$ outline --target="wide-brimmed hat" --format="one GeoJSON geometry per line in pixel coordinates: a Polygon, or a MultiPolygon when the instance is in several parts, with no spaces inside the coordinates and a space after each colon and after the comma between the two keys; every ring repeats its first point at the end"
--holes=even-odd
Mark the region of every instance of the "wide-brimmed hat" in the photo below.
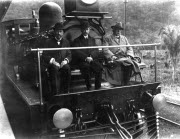
{"type": "Polygon", "coordinates": [[[53,29],[56,30],[64,30],[64,26],[63,22],[58,22],[54,25],[53,29]]]}
{"type": "Polygon", "coordinates": [[[110,27],[113,29],[125,30],[124,29],[122,23],[123,22],[119,22],[114,25],[110,27]]]}
{"type": "Polygon", "coordinates": [[[90,26],[90,25],[88,21],[85,21],[81,23],[81,27],[83,30],[91,27],[90,26]]]}

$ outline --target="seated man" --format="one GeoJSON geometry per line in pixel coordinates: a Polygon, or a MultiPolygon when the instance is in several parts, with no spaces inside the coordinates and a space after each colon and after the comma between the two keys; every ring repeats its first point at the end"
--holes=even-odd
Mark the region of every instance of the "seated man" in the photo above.
{"type": "MultiPolygon", "coordinates": [[[[99,52],[98,49],[77,49],[79,50],[74,50],[72,51],[74,56],[73,59],[75,64],[79,66],[78,67],[80,70],[82,74],[86,84],[87,90],[90,90],[91,88],[91,84],[90,80],[92,71],[95,75],[95,89],[99,89],[101,87],[101,83],[102,67],[100,63],[98,61],[99,52]]],[[[88,22],[84,22],[81,27],[81,31],[82,33],[79,37],[75,39],[73,43],[73,47],[80,47],[91,46],[95,46],[95,39],[93,38],[89,35],[90,31],[90,26],[88,22]]]]}
{"type": "MultiPolygon", "coordinates": [[[[138,65],[133,61],[134,53],[132,47],[124,47],[118,46],[120,47],[104,48],[103,51],[105,57],[114,68],[105,68],[105,74],[104,78],[111,83],[117,85],[127,85],[133,73],[137,73],[140,72],[138,65]],[[112,71],[109,71],[110,70],[112,71]]],[[[111,26],[112,30],[113,33],[105,38],[105,45],[109,46],[116,45],[129,45],[129,43],[126,37],[122,35],[121,34],[121,30],[123,30],[122,23],[120,22],[121,23],[117,23],[113,26],[111,26]]]]}
{"type": "MultiPolygon", "coordinates": [[[[71,54],[70,50],[58,50],[54,51],[44,51],[42,55],[42,60],[43,60],[42,64],[48,69],[51,85],[52,94],[50,95],[54,95],[60,92],[61,90],[61,93],[68,93],[69,91],[70,82],[71,78],[71,72],[70,68],[69,63],[71,60],[71,54]],[[60,89],[59,87],[60,85],[60,89]]],[[[44,46],[42,47],[49,48],[59,48],[70,47],[69,42],[65,39],[63,37],[64,31],[63,33],[64,26],[63,28],[63,23],[59,22],[55,24],[54,29],[54,33],[53,37],[48,38],[44,43],[44,46]]]]}

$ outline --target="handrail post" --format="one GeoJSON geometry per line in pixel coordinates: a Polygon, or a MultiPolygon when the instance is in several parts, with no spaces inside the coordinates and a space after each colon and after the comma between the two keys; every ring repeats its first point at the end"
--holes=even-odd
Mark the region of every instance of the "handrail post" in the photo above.
{"type": "Polygon", "coordinates": [[[38,56],[38,71],[39,75],[38,73],[39,77],[39,86],[40,100],[40,105],[41,109],[40,107],[42,113],[43,110],[42,107],[43,106],[43,102],[42,89],[42,84],[41,71],[40,60],[40,56],[41,50],[40,52],[39,48],[37,48],[38,56]]]}
{"type": "Polygon", "coordinates": [[[154,49],[154,54],[155,62],[154,60],[155,64],[154,62],[155,74],[155,83],[157,80],[157,46],[155,44],[154,49]]]}

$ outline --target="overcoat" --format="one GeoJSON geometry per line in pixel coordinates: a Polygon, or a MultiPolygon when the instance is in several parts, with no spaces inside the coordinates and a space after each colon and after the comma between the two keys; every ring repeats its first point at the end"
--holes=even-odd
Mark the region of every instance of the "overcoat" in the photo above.
{"type": "MultiPolygon", "coordinates": [[[[99,54],[98,49],[80,49],[76,50],[72,50],[74,51],[72,52],[74,56],[73,58],[73,62],[74,60],[76,64],[77,63],[84,62],[87,57],[91,56],[93,59],[97,59],[99,56],[99,54]]],[[[96,46],[95,39],[90,36],[88,36],[88,39],[85,39],[83,35],[80,35],[79,37],[75,39],[73,43],[73,47],[81,47],[92,46],[96,46]]]]}
{"type": "MultiPolygon", "coordinates": [[[[71,76],[69,63],[71,60],[71,51],[69,50],[52,50],[48,51],[43,51],[41,61],[42,59],[41,66],[42,64],[41,68],[44,87],[45,97],[48,98],[52,95],[54,95],[60,93],[68,93],[71,79],[71,76]],[[53,57],[57,63],[58,62],[60,65],[62,61],[66,60],[69,62],[61,68],[60,69],[52,64],[50,62],[53,57]],[[49,78],[51,87],[49,92],[46,90],[48,90],[47,86],[48,86],[47,78],[49,78]],[[53,93],[48,93],[51,92],[53,93]],[[49,72],[46,72],[47,71],[49,72]]],[[[70,47],[70,46],[69,42],[66,39],[62,38],[59,42],[54,38],[56,37],[53,37],[49,38],[43,42],[41,47],[46,48],[65,48],[70,47]]]]}
{"type": "MultiPolygon", "coordinates": [[[[129,81],[131,76],[135,74],[140,72],[139,68],[136,62],[133,60],[134,54],[132,47],[126,46],[118,46],[120,47],[104,48],[103,51],[104,55],[108,62],[111,58],[113,55],[117,57],[117,59],[113,61],[110,61],[110,65],[109,66],[109,61],[106,67],[104,67],[103,79],[104,79],[111,83],[111,84],[118,85],[126,85],[129,81]],[[131,58],[129,57],[130,55],[131,57],[131,58]]],[[[121,34],[119,38],[116,38],[113,34],[108,36],[105,39],[105,45],[109,46],[116,45],[129,45],[129,43],[126,37],[122,35],[121,34]]]]}
{"type": "MultiPolygon", "coordinates": [[[[61,63],[63,60],[68,59],[69,63],[70,62],[72,58],[71,57],[71,51],[69,50],[57,50],[55,51],[44,51],[42,55],[43,62],[46,64],[50,64],[49,63],[51,59],[51,58],[55,58],[55,60],[59,63],[61,63]]],[[[70,47],[70,45],[68,41],[66,39],[62,38],[59,44],[58,44],[56,39],[54,37],[52,38],[48,38],[50,39],[46,40],[43,47],[46,48],[63,48],[70,47]]]]}
{"type": "MultiPolygon", "coordinates": [[[[124,47],[120,46],[118,47],[108,48],[104,48],[103,50],[104,56],[108,59],[112,57],[114,55],[118,54],[118,56],[122,56],[123,57],[128,55],[134,57],[134,53],[132,47],[124,47]]],[[[122,35],[121,34],[119,39],[120,40],[116,39],[116,37],[112,34],[106,37],[105,38],[105,45],[109,46],[116,45],[129,45],[129,43],[126,37],[122,35]]]]}

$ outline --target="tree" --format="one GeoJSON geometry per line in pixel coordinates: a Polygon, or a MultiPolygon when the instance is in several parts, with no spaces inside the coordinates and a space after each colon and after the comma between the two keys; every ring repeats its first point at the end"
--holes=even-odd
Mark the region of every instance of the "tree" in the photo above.
{"type": "Polygon", "coordinates": [[[173,72],[172,76],[173,82],[175,82],[176,72],[178,62],[180,58],[179,59],[180,49],[180,26],[171,25],[161,28],[159,35],[161,36],[162,44],[166,46],[169,51],[172,64],[173,72]]]}
{"type": "MultiPolygon", "coordinates": [[[[149,43],[157,43],[161,40],[159,40],[159,36],[157,34],[159,33],[159,29],[169,24],[176,24],[180,22],[179,18],[178,17],[174,15],[175,7],[175,2],[173,1],[164,0],[159,2],[148,2],[137,0],[132,0],[134,1],[129,1],[127,4],[127,16],[126,31],[126,35],[131,44],[137,43],[138,42],[142,44],[149,43]]],[[[123,0],[100,0],[101,4],[100,2],[101,11],[104,11],[109,12],[108,16],[112,16],[112,20],[108,19],[104,20],[103,26],[106,28],[107,33],[111,32],[111,30],[110,26],[115,23],[120,21],[124,23],[124,5],[123,0]]],[[[149,47],[146,49],[154,49],[150,47],[149,47]]]]}
{"type": "Polygon", "coordinates": [[[130,26],[127,26],[127,33],[132,40],[132,38],[135,40],[140,39],[141,43],[158,43],[159,41],[159,36],[157,35],[159,31],[160,28],[166,25],[171,21],[172,15],[175,10],[175,3],[172,1],[154,2],[143,2],[133,1],[128,3],[128,10],[127,14],[128,16],[127,22],[128,20],[130,26]]]}

